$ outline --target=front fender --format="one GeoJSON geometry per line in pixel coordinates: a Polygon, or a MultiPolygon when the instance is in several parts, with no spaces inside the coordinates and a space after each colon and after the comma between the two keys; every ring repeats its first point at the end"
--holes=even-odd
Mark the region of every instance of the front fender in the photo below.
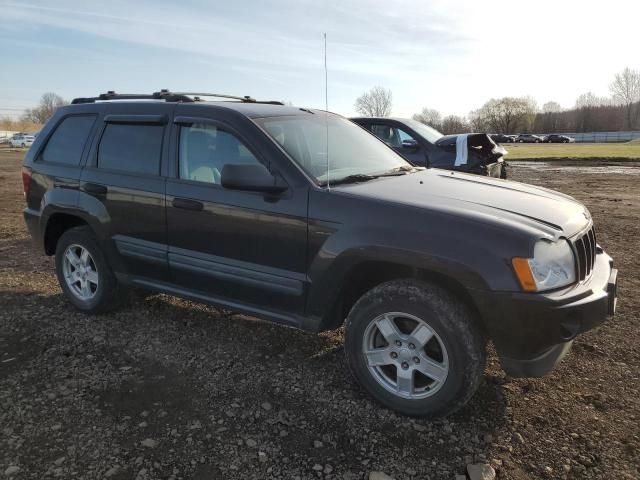
{"type": "MultiPolygon", "coordinates": [[[[317,224],[310,226],[310,237],[326,239],[311,261],[309,269],[310,286],[306,310],[311,317],[324,317],[339,298],[341,292],[351,272],[364,262],[381,262],[418,269],[450,278],[466,288],[474,290],[486,290],[490,288],[481,272],[487,272],[482,258],[488,258],[482,246],[472,245],[468,242],[453,244],[442,236],[425,234],[417,231],[407,231],[401,232],[375,226],[363,227],[345,230],[340,230],[329,224],[317,224]]],[[[494,271],[502,267],[493,263],[494,271]]]]}

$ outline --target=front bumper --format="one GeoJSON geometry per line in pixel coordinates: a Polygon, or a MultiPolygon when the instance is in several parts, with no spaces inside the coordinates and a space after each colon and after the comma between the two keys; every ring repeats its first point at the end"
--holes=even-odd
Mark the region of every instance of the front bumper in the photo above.
{"type": "Polygon", "coordinates": [[[496,293],[476,297],[476,302],[504,369],[507,374],[518,377],[535,377],[544,375],[554,368],[568,351],[574,338],[579,334],[587,331],[601,324],[614,315],[617,303],[617,270],[613,268],[613,261],[607,254],[599,250],[591,277],[577,285],[562,290],[549,293],[496,293]]]}

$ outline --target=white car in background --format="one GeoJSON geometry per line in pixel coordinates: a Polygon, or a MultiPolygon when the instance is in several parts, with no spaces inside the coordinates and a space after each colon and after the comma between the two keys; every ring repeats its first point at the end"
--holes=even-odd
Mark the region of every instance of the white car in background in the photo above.
{"type": "Polygon", "coordinates": [[[32,135],[18,135],[13,137],[10,141],[11,147],[20,147],[24,148],[29,147],[33,144],[35,137],[32,135]]]}

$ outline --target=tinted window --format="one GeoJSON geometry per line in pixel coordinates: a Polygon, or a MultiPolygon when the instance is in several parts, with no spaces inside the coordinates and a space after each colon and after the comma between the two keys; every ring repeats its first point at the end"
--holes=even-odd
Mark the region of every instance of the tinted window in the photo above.
{"type": "Polygon", "coordinates": [[[98,157],[98,167],[100,168],[152,175],[159,175],[161,151],[164,127],[160,125],[132,124],[122,124],[108,123],[100,143],[98,157]]]}
{"type": "Polygon", "coordinates": [[[74,116],[65,118],[58,126],[48,141],[41,157],[43,161],[61,163],[72,165],[79,165],[81,158],[83,149],[95,120],[95,116],[74,116]]]}
{"type": "Polygon", "coordinates": [[[389,126],[381,124],[373,124],[372,127],[372,132],[378,137],[384,141],[388,144],[394,147],[401,147],[403,141],[408,140],[416,140],[406,132],[396,127],[389,126]]]}
{"type": "Polygon", "coordinates": [[[443,134],[431,127],[420,122],[410,119],[402,120],[417,133],[429,142],[433,144],[443,136],[443,134]]]}
{"type": "Polygon", "coordinates": [[[388,144],[392,146],[396,147],[400,146],[401,142],[397,129],[388,125],[374,124],[371,129],[374,134],[379,138],[388,144]]]}
{"type": "Polygon", "coordinates": [[[219,184],[222,170],[225,164],[259,164],[259,162],[246,146],[232,134],[213,125],[201,124],[203,125],[194,124],[188,127],[182,127],[180,133],[180,148],[179,152],[180,178],[210,183],[219,184]]]}

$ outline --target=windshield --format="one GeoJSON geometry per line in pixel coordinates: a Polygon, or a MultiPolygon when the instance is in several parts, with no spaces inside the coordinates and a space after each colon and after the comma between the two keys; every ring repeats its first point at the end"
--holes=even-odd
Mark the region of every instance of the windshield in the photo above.
{"type": "Polygon", "coordinates": [[[443,136],[443,134],[431,127],[415,120],[407,119],[408,120],[403,120],[405,123],[418,133],[425,139],[429,142],[433,144],[443,136]]]}
{"type": "Polygon", "coordinates": [[[410,164],[374,136],[353,123],[336,115],[317,112],[313,114],[281,117],[267,117],[254,119],[296,162],[306,173],[322,185],[354,176],[380,175],[394,169],[411,168],[410,164]],[[329,160],[327,163],[327,144],[328,142],[329,160]]]}

